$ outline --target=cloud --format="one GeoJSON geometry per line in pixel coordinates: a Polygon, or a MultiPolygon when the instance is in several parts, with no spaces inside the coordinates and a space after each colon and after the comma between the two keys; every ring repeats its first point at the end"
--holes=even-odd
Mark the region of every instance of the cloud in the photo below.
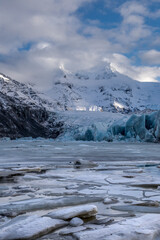
{"type": "Polygon", "coordinates": [[[158,51],[154,49],[140,53],[140,56],[143,62],[143,63],[151,65],[160,65],[160,51],[158,51]]]}
{"type": "Polygon", "coordinates": [[[119,9],[121,16],[122,14],[123,20],[121,26],[121,38],[124,42],[128,42],[131,44],[135,43],[136,44],[138,40],[144,39],[147,37],[151,36],[152,32],[150,28],[145,24],[145,16],[148,15],[148,11],[146,7],[143,4],[136,1],[126,1],[119,9]]]}
{"type": "MultiPolygon", "coordinates": [[[[148,7],[148,5],[143,2],[119,0],[118,3],[110,4],[114,1],[107,0],[108,4],[105,8],[110,8],[111,11],[115,11],[122,16],[122,21],[116,23],[116,27],[110,28],[101,28],[99,23],[100,19],[87,21],[93,24],[88,24],[78,17],[76,13],[79,8],[83,6],[87,10],[87,4],[94,4],[98,0],[26,0],[16,0],[12,1],[8,0],[0,0],[0,71],[20,81],[27,82],[34,82],[42,88],[49,88],[54,80],[54,73],[56,68],[62,63],[71,70],[84,69],[92,67],[105,57],[112,56],[111,60],[117,64],[118,57],[131,52],[135,52],[139,57],[139,52],[144,53],[143,46],[149,46],[154,41],[154,45],[158,44],[158,40],[159,34],[155,36],[153,28],[147,25],[145,19],[150,16],[151,12],[148,7]],[[113,55],[118,53],[120,55],[113,55]]],[[[146,71],[146,68],[142,67],[136,70],[130,66],[135,63],[130,63],[123,72],[127,72],[128,75],[135,76],[137,70],[140,77],[140,71],[146,71]]],[[[144,54],[140,54],[142,60],[147,59],[144,54]]],[[[154,74],[150,74],[150,80],[154,80],[154,74]]],[[[156,71],[155,78],[159,71],[153,68],[156,71]]],[[[147,71],[151,71],[149,67],[147,71]]]]}
{"type": "Polygon", "coordinates": [[[154,82],[158,81],[155,79],[158,78],[160,75],[160,67],[155,67],[157,66],[152,67],[146,66],[135,66],[130,59],[120,54],[113,54],[107,59],[110,63],[111,61],[111,66],[121,73],[126,75],[132,78],[141,82],[154,82]]]}
{"type": "MultiPolygon", "coordinates": [[[[7,73],[21,81],[27,81],[30,77],[30,81],[40,82],[41,85],[45,78],[50,79],[53,74],[54,69],[58,67],[61,62],[71,68],[83,68],[94,64],[96,59],[100,57],[105,48],[109,48],[110,46],[109,42],[103,38],[99,37],[96,31],[92,33],[93,38],[88,38],[79,33],[79,31],[83,26],[79,19],[73,14],[83,3],[90,2],[92,0],[58,0],[41,0],[43,1],[36,0],[32,1],[18,0],[11,1],[7,0],[5,1],[1,1],[0,16],[0,30],[1,34],[0,45],[0,52],[1,58],[0,67],[2,71],[7,73]],[[29,51],[25,51],[24,46],[29,43],[32,43],[29,51]],[[23,49],[24,51],[19,52],[19,49],[23,49]]],[[[101,36],[101,31],[98,32],[101,36]]]]}
{"type": "Polygon", "coordinates": [[[114,49],[114,45],[118,46],[119,48],[117,52],[126,54],[125,53],[133,51],[137,51],[145,46],[150,45],[152,41],[149,41],[149,39],[153,39],[154,34],[153,31],[154,31],[152,27],[146,24],[146,19],[150,14],[150,12],[147,4],[144,4],[144,1],[140,2],[136,1],[123,1],[123,4],[119,4],[121,5],[117,7],[115,7],[114,11],[121,15],[122,20],[118,23],[116,28],[111,29],[107,31],[106,32],[107,39],[109,39],[112,43],[114,49]]]}
{"type": "Polygon", "coordinates": [[[140,3],[137,1],[128,1],[126,2],[120,6],[120,11],[121,15],[125,17],[125,18],[131,15],[139,15],[143,16],[147,14],[148,12],[147,8],[145,8],[147,7],[142,4],[144,3],[140,3]]]}

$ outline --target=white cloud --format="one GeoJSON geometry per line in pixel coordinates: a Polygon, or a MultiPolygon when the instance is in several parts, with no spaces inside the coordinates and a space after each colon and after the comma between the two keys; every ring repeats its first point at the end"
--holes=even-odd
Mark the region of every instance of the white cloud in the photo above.
{"type": "Polygon", "coordinates": [[[40,81],[40,85],[44,80],[44,75],[47,86],[47,77],[51,82],[51,77],[55,68],[62,62],[70,68],[86,68],[92,66],[98,58],[100,58],[105,51],[105,49],[111,49],[111,44],[103,36],[103,31],[96,29],[85,30],[92,33],[92,37],[88,38],[80,34],[79,33],[79,29],[85,29],[83,25],[73,13],[84,3],[93,1],[95,0],[58,0],[41,0],[43,1],[35,0],[16,0],[12,1],[8,0],[4,1],[0,0],[0,30],[1,34],[0,45],[0,54],[5,54],[5,60],[2,59],[0,63],[1,72],[8,74],[21,81],[26,81],[29,79],[36,82],[40,81]],[[23,48],[28,42],[31,43],[31,49],[28,51],[18,52],[17,48],[23,48]]]}
{"type": "Polygon", "coordinates": [[[148,15],[148,11],[147,9],[143,4],[136,1],[126,1],[120,8],[120,10],[119,10],[123,18],[123,20],[121,26],[121,38],[124,42],[128,42],[131,44],[136,43],[136,45],[138,40],[144,39],[147,37],[151,36],[152,32],[150,28],[146,25],[145,24],[145,16],[148,15]]]}
{"type": "Polygon", "coordinates": [[[147,8],[144,5],[144,4],[137,1],[128,1],[124,3],[120,8],[120,12],[122,16],[126,17],[132,15],[139,15],[143,16],[147,14],[148,12],[147,8]]]}
{"type": "MultiPolygon", "coordinates": [[[[88,2],[93,2],[96,0],[13,0],[0,0],[0,56],[2,56],[0,62],[0,71],[20,81],[32,81],[38,84],[43,88],[49,87],[52,83],[55,69],[62,63],[69,69],[86,69],[93,66],[104,57],[110,56],[114,56],[114,62],[117,63],[118,55],[115,59],[114,53],[118,52],[124,61],[122,54],[141,46],[141,40],[143,40],[143,44],[153,37],[152,29],[145,24],[145,18],[149,13],[147,6],[140,2],[134,1],[128,1],[117,9],[123,18],[122,22],[118,23],[117,27],[109,30],[100,28],[97,21],[92,24],[85,25],[75,14],[79,7],[88,2]],[[30,43],[31,47],[28,51],[23,51],[19,52],[20,47],[25,50],[25,45],[30,43]]],[[[143,67],[138,70],[133,69],[130,62],[123,71],[130,75],[136,76],[137,70],[140,77],[140,71],[143,71],[143,67]]],[[[150,74],[150,80],[154,80],[154,74],[150,74]]],[[[150,68],[146,71],[151,71],[150,68]]]]}
{"type": "Polygon", "coordinates": [[[154,65],[160,65],[160,51],[158,51],[154,49],[140,53],[140,56],[142,60],[145,64],[154,65]]]}
{"type": "Polygon", "coordinates": [[[134,66],[130,59],[120,54],[114,54],[110,56],[111,57],[107,60],[111,62],[111,66],[121,73],[126,75],[136,80],[143,82],[153,82],[157,81],[156,78],[160,76],[160,67],[139,66],[134,66]]]}

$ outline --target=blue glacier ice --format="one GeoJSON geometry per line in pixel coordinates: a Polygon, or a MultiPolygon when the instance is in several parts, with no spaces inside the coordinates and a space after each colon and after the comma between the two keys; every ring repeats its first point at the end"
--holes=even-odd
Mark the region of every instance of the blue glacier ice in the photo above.
{"type": "Polygon", "coordinates": [[[151,142],[160,142],[160,111],[159,111],[149,114],[135,115],[135,114],[130,117],[125,123],[121,120],[113,124],[109,127],[108,127],[107,123],[103,122],[98,122],[91,125],[90,126],[80,127],[74,131],[73,132],[73,139],[77,141],[108,141],[108,142],[116,140],[121,141],[121,140],[126,141],[130,141],[151,142]]]}

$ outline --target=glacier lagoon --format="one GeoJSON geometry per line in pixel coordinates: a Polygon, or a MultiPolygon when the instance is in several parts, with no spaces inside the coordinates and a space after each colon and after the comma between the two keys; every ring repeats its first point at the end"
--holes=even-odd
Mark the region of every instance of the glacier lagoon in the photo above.
{"type": "Polygon", "coordinates": [[[159,144],[147,143],[130,143],[86,142],[79,141],[77,142],[59,142],[51,140],[45,140],[41,139],[37,140],[21,140],[7,140],[1,141],[0,150],[0,239],[54,239],[58,240],[87,239],[99,239],[99,237],[106,239],[160,239],[160,149],[159,144]],[[69,221],[75,217],[79,217],[80,226],[72,226],[69,221]],[[70,217],[65,217],[67,213],[70,217]]]}

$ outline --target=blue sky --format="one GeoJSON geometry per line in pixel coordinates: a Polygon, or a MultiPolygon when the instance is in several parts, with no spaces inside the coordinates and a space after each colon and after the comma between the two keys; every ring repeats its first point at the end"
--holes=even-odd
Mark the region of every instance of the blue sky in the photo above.
{"type": "Polygon", "coordinates": [[[56,69],[62,64],[67,68],[72,71],[84,69],[88,69],[105,61],[109,62],[118,71],[131,77],[139,81],[155,81],[160,79],[160,0],[143,0],[139,1],[133,0],[120,0],[116,1],[110,0],[21,0],[0,0],[0,30],[1,34],[0,43],[0,71],[20,81],[28,82],[33,82],[42,87],[48,87],[52,84],[56,69]]]}
{"type": "MultiPolygon", "coordinates": [[[[104,0],[99,1],[89,2],[85,4],[78,9],[75,14],[77,15],[79,19],[87,25],[88,24],[95,24],[92,21],[97,21],[97,26],[103,29],[111,29],[117,26],[118,22],[122,21],[122,18],[120,14],[116,11],[115,10],[119,5],[120,7],[120,2],[123,3],[124,1],[124,0],[122,1],[118,0],[119,4],[114,6],[114,8],[107,6],[106,1],[104,0]]],[[[96,22],[95,23],[96,26],[96,22]]]]}
{"type": "MultiPolygon", "coordinates": [[[[124,48],[121,52],[131,59],[134,55],[135,65],[143,65],[143,59],[139,58],[139,52],[145,51],[153,49],[160,51],[160,41],[155,44],[152,42],[153,38],[157,38],[158,42],[160,35],[160,1],[141,1],[141,4],[137,1],[127,1],[121,0],[113,2],[104,0],[99,1],[98,0],[86,3],[77,10],[75,14],[84,24],[97,27],[103,30],[115,30],[119,31],[123,22],[125,21],[124,16],[125,18],[125,11],[127,12],[132,4],[133,6],[132,12],[130,9],[130,14],[128,14],[128,18],[132,16],[138,19],[142,21],[140,24],[143,24],[143,28],[149,31],[148,34],[149,38],[143,35],[135,42],[134,46],[132,46],[128,49],[124,48]],[[138,12],[138,9],[141,7],[143,8],[138,12]],[[153,16],[155,12],[157,16],[153,16]],[[124,12],[122,15],[122,8],[124,12]]],[[[128,24],[131,31],[134,28],[134,24],[128,24]]],[[[113,42],[120,40],[112,38],[113,42]]],[[[159,62],[155,65],[160,65],[160,59],[159,62]]],[[[151,63],[152,66],[155,63],[151,63]]]]}

